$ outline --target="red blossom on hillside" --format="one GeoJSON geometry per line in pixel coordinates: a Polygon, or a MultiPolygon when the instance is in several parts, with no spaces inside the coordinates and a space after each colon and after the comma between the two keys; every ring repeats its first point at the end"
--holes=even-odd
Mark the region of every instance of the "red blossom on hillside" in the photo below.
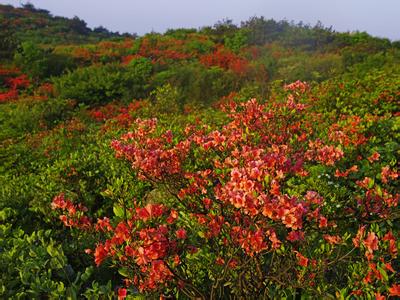
{"type": "Polygon", "coordinates": [[[323,236],[323,237],[328,243],[333,245],[341,243],[342,240],[341,237],[336,235],[337,236],[333,236],[331,235],[326,234],[324,235],[323,236]]]}
{"type": "Polygon", "coordinates": [[[76,205],[70,200],[65,198],[65,195],[62,193],[53,198],[51,205],[52,209],[55,210],[59,209],[64,214],[60,216],[60,220],[64,223],[65,226],[71,227],[75,227],[87,230],[91,228],[92,224],[90,218],[84,215],[87,210],[87,208],[81,204],[76,205]]]}
{"type": "Polygon", "coordinates": [[[297,80],[297,81],[290,84],[285,85],[284,88],[285,90],[292,91],[297,91],[301,93],[305,93],[309,88],[309,85],[305,82],[303,82],[299,80],[297,80]]]}
{"type": "Polygon", "coordinates": [[[224,48],[223,46],[219,46],[213,53],[204,55],[200,57],[200,62],[208,67],[213,66],[217,66],[227,70],[231,70],[239,75],[243,75],[247,72],[248,66],[248,62],[244,59],[236,55],[228,49],[224,48]]]}
{"type": "Polygon", "coordinates": [[[310,141],[309,144],[309,149],[306,154],[306,158],[310,160],[315,160],[322,163],[326,164],[328,166],[333,166],[336,162],[342,158],[343,158],[344,154],[343,150],[338,147],[335,147],[331,145],[323,145],[322,141],[316,141],[310,141]]]}
{"type": "Polygon", "coordinates": [[[181,228],[182,229],[178,229],[176,232],[176,237],[179,239],[186,239],[187,237],[187,235],[186,230],[181,228]]]}
{"type": "MultiPolygon", "coordinates": [[[[389,271],[393,270],[386,256],[397,257],[397,247],[394,234],[388,230],[382,239],[378,239],[377,223],[393,216],[399,197],[389,183],[397,174],[388,167],[382,169],[382,187],[375,182],[375,174],[364,171],[364,165],[368,163],[361,154],[365,149],[358,147],[368,141],[361,136],[362,126],[357,118],[345,117],[333,126],[327,126],[300,94],[310,91],[305,83],[298,82],[285,88],[292,93],[280,102],[265,103],[252,99],[244,103],[231,101],[224,106],[227,121],[220,127],[196,121],[174,132],[172,125],[165,129],[154,119],[132,119],[130,130],[111,143],[117,157],[125,159],[138,177],[138,181],[148,195],[125,204],[124,211],[111,222],[108,218],[99,219],[91,228],[103,237],[103,242],[98,243],[94,252],[95,263],[99,265],[108,258],[118,265],[126,266],[135,275],[126,279],[139,290],[159,292],[168,289],[181,289],[194,297],[202,294],[191,287],[191,262],[205,260],[210,266],[205,272],[217,277],[215,270],[227,276],[236,270],[259,277],[262,283],[271,276],[271,283],[281,284],[285,280],[302,287],[327,276],[336,262],[354,261],[361,271],[357,283],[350,287],[354,295],[361,295],[364,287],[383,283],[382,266],[389,271]],[[335,194],[338,182],[347,184],[354,193],[351,197],[344,193],[335,194]],[[353,249],[353,245],[365,252],[366,259],[353,249]],[[357,166],[347,160],[360,156],[357,166]],[[160,191],[161,197],[153,197],[152,191],[160,191]],[[325,135],[316,135],[321,126],[325,135]]],[[[69,217],[81,213],[61,195],[53,200],[53,207],[61,210],[64,224],[70,224],[69,217]]],[[[150,41],[144,40],[143,49],[151,49],[150,41]]],[[[378,163],[378,157],[375,153],[369,160],[378,163]]]]}
{"type": "Polygon", "coordinates": [[[118,291],[118,300],[122,300],[126,298],[127,294],[127,290],[124,288],[119,288],[118,291]]]}
{"type": "Polygon", "coordinates": [[[386,233],[382,240],[385,241],[389,242],[389,252],[393,257],[397,257],[398,251],[396,244],[396,240],[392,232],[390,231],[387,233],[386,233]]]}
{"type": "Polygon", "coordinates": [[[307,267],[308,265],[309,259],[302,255],[300,252],[296,251],[295,251],[298,262],[298,265],[303,267],[307,267]]]}
{"type": "Polygon", "coordinates": [[[391,181],[392,180],[396,180],[399,176],[399,172],[394,171],[390,170],[390,167],[388,166],[384,166],[386,167],[382,167],[381,174],[381,179],[383,183],[388,183],[390,178],[391,181]]]}
{"type": "Polygon", "coordinates": [[[400,284],[393,284],[389,289],[390,296],[399,296],[400,298],[400,284]]]}
{"type": "Polygon", "coordinates": [[[363,243],[365,247],[366,247],[368,252],[372,253],[373,251],[378,250],[378,238],[374,232],[369,232],[366,239],[364,239],[363,243]]]}
{"type": "Polygon", "coordinates": [[[292,231],[288,234],[287,239],[288,240],[292,242],[305,240],[304,239],[305,237],[304,232],[300,231],[292,231]]]}
{"type": "Polygon", "coordinates": [[[380,156],[381,155],[377,152],[374,152],[372,155],[367,158],[370,163],[372,163],[379,160],[380,156]]]}
{"type": "Polygon", "coordinates": [[[107,247],[101,244],[99,244],[96,248],[94,253],[95,261],[96,265],[99,266],[105,259],[108,255],[108,251],[107,247]]]}

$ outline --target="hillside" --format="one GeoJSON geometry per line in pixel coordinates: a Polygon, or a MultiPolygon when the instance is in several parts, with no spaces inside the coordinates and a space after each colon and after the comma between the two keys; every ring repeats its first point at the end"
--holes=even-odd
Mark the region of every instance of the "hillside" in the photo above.
{"type": "Polygon", "coordinates": [[[43,44],[74,44],[96,42],[105,39],[126,37],[130,34],[122,34],[111,32],[101,26],[93,29],[88,28],[86,22],[76,17],[71,19],[57,16],[52,16],[49,11],[42,9],[38,9],[30,4],[23,5],[22,7],[16,8],[10,5],[0,5],[0,28],[2,44],[1,49],[2,56],[6,54],[7,47],[11,48],[21,42],[28,41],[43,44]]]}
{"type": "Polygon", "coordinates": [[[153,32],[142,36],[119,35],[103,28],[89,29],[83,20],[51,16],[50,12],[27,5],[21,8],[0,5],[1,40],[0,101],[0,298],[7,299],[168,299],[354,299],[382,299],[400,296],[400,264],[398,259],[400,227],[398,158],[400,154],[400,43],[372,36],[365,32],[341,33],[318,23],[314,26],[254,17],[238,25],[227,19],[199,29],[171,29],[162,34],[153,32]]]}

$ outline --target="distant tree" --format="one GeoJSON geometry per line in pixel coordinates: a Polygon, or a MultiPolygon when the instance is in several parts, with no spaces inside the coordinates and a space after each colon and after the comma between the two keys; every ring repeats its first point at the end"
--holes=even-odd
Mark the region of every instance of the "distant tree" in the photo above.
{"type": "Polygon", "coordinates": [[[18,43],[18,41],[14,34],[10,29],[5,23],[1,23],[3,24],[0,24],[0,60],[12,58],[17,47],[18,43]]]}
{"type": "Polygon", "coordinates": [[[99,27],[95,27],[93,30],[93,32],[102,34],[106,35],[110,35],[112,33],[109,30],[102,26],[97,26],[99,27]]]}
{"type": "Polygon", "coordinates": [[[229,48],[231,50],[236,53],[238,53],[241,48],[247,45],[248,37],[248,30],[247,30],[243,29],[245,30],[240,30],[235,33],[232,37],[226,37],[225,40],[225,46],[229,48]]]}
{"type": "Polygon", "coordinates": [[[31,12],[36,13],[40,13],[50,15],[50,12],[48,10],[36,8],[32,3],[28,1],[27,3],[23,4],[22,3],[22,8],[31,12]]]}
{"type": "Polygon", "coordinates": [[[220,43],[224,43],[223,42],[226,37],[230,37],[234,35],[238,29],[237,25],[235,25],[231,19],[225,19],[218,21],[213,27],[213,33],[216,37],[216,42],[220,43]]]}
{"type": "Polygon", "coordinates": [[[233,32],[237,30],[238,26],[234,24],[232,19],[223,19],[214,24],[214,26],[213,26],[217,34],[228,34],[233,32]]]}
{"type": "Polygon", "coordinates": [[[137,33],[133,33],[126,32],[119,34],[122,36],[120,37],[129,38],[137,38],[138,36],[138,34],[137,33]]]}
{"type": "Polygon", "coordinates": [[[392,46],[396,48],[400,49],[400,40],[399,40],[392,42],[392,46]]]}
{"type": "Polygon", "coordinates": [[[22,3],[22,8],[26,10],[28,10],[34,12],[36,11],[36,9],[34,5],[30,2],[28,1],[27,3],[23,4],[22,3]]]}
{"type": "Polygon", "coordinates": [[[48,69],[48,59],[46,55],[46,52],[42,49],[36,44],[32,42],[23,42],[14,57],[14,61],[19,68],[20,68],[32,78],[37,79],[45,77],[48,69]]]}
{"type": "Polygon", "coordinates": [[[87,27],[87,23],[83,20],[82,21],[79,17],[75,16],[74,18],[69,21],[70,28],[75,32],[79,34],[86,35],[89,33],[90,33],[90,29],[87,27]]]}
{"type": "Polygon", "coordinates": [[[271,42],[280,38],[284,32],[288,29],[289,25],[288,21],[283,21],[277,22],[272,19],[267,20],[263,17],[253,17],[246,21],[241,23],[241,28],[247,28],[249,33],[248,38],[249,44],[258,45],[262,45],[268,42],[271,42]]]}
{"type": "Polygon", "coordinates": [[[194,28],[187,28],[189,29],[183,28],[178,28],[176,29],[168,29],[165,33],[164,35],[171,36],[175,38],[182,39],[184,39],[190,34],[196,33],[198,31],[194,28]]]}

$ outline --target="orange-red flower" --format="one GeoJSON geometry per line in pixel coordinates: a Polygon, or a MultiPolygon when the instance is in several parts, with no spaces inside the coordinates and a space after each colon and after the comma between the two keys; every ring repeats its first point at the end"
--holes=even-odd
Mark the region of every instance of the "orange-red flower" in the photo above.
{"type": "Polygon", "coordinates": [[[393,284],[389,290],[390,296],[400,296],[400,284],[393,284]]]}
{"type": "Polygon", "coordinates": [[[365,247],[366,247],[368,252],[373,253],[373,251],[378,250],[378,238],[374,232],[369,232],[366,239],[364,239],[363,243],[365,247]]]}
{"type": "Polygon", "coordinates": [[[296,251],[295,251],[297,259],[298,259],[298,264],[303,267],[307,267],[308,265],[309,259],[302,255],[300,252],[296,251]]]}
{"type": "Polygon", "coordinates": [[[126,298],[127,294],[127,290],[124,288],[119,288],[118,291],[118,300],[122,300],[126,298]]]}
{"type": "Polygon", "coordinates": [[[187,238],[187,234],[185,229],[181,228],[176,231],[176,235],[178,239],[185,239],[187,238]]]}

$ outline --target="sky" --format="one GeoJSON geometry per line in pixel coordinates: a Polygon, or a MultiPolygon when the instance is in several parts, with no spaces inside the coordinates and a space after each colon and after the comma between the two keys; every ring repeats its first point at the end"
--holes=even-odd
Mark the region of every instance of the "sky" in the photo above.
{"type": "MultiPolygon", "coordinates": [[[[257,0],[137,0],[30,0],[35,7],[49,10],[53,15],[69,17],[77,16],[86,21],[89,27],[93,28],[101,25],[112,31],[135,33],[141,35],[152,31],[163,32],[170,28],[196,28],[213,25],[218,21],[224,19],[231,19],[237,24],[248,19],[253,16],[263,16],[268,19],[295,21],[315,25],[317,21],[321,21],[325,26],[330,27],[337,31],[365,31],[374,36],[385,37],[395,40],[400,40],[400,0],[394,0],[257,0]]],[[[0,4],[9,4],[17,6],[27,1],[15,0],[0,0],[0,4]]]]}

